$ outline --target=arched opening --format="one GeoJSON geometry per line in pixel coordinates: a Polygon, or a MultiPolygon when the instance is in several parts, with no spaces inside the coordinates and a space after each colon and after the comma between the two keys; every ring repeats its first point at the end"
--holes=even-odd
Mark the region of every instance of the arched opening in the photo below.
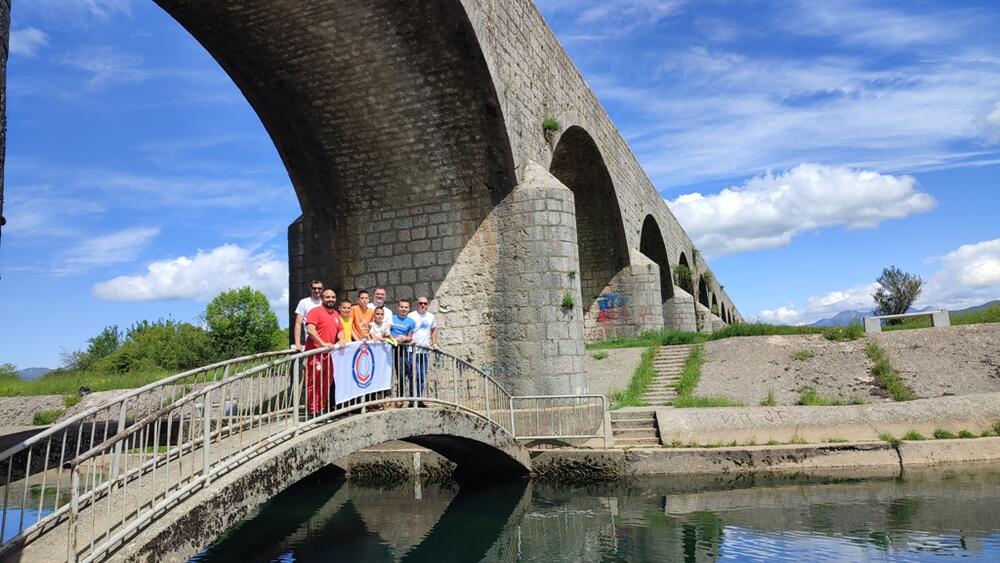
{"type": "Polygon", "coordinates": [[[574,125],[564,132],[554,152],[550,173],[574,192],[580,269],[579,273],[584,312],[590,308],[615,276],[629,264],[627,246],[620,208],[612,181],[599,150],[590,135],[582,128],[574,125]]]}
{"type": "Polygon", "coordinates": [[[719,315],[720,317],[723,321],[728,323],[727,318],[727,311],[724,302],[720,302],[719,306],[720,310],[720,314],[719,315]]]}
{"type": "MultiPolygon", "coordinates": [[[[306,293],[307,280],[319,278],[335,288],[349,291],[377,285],[386,287],[391,297],[434,295],[494,206],[516,185],[512,154],[494,85],[475,32],[461,1],[403,2],[392,0],[348,0],[296,3],[292,10],[287,3],[183,0],[155,0],[206,48],[243,92],[268,131],[286,167],[304,213],[289,229],[290,308],[306,293]]],[[[466,294],[448,296],[482,303],[483,310],[490,310],[490,293],[462,286],[466,294]]],[[[472,266],[489,270],[490,264],[478,262],[472,266]]]]}
{"type": "Polygon", "coordinates": [[[700,275],[698,283],[698,302],[702,304],[706,308],[710,308],[711,304],[708,289],[708,285],[705,279],[704,275],[700,275]]]}
{"type": "Polygon", "coordinates": [[[647,215],[644,221],[641,233],[640,246],[640,252],[659,266],[661,303],[665,302],[673,297],[673,284],[666,249],[660,229],[652,215],[647,215]]]}
{"type": "Polygon", "coordinates": [[[688,294],[694,295],[693,284],[693,274],[684,251],[681,253],[678,260],[678,267],[675,273],[676,280],[675,281],[676,285],[688,293],[688,294]]]}
{"type": "Polygon", "coordinates": [[[714,315],[719,316],[720,314],[720,310],[716,295],[713,291],[711,294],[711,303],[710,310],[714,315]]]}

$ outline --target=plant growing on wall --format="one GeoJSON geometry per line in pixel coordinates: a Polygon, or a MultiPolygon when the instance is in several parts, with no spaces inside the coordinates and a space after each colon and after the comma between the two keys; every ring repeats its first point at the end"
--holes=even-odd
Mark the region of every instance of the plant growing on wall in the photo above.
{"type": "Polygon", "coordinates": [[[551,143],[554,138],[556,133],[561,129],[561,125],[555,118],[548,117],[543,120],[542,125],[543,133],[547,141],[551,143]]]}
{"type": "Polygon", "coordinates": [[[574,307],[575,303],[574,297],[572,293],[568,291],[563,293],[562,300],[562,304],[561,302],[562,307],[566,309],[570,309],[574,307]]]}
{"type": "Polygon", "coordinates": [[[567,276],[570,281],[576,280],[575,279],[577,274],[576,271],[571,271],[567,273],[567,276]]]}

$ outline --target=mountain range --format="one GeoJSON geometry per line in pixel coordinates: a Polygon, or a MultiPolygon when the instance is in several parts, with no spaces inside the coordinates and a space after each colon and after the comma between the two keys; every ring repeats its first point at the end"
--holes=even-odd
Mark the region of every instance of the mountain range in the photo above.
{"type": "MultiPolygon", "coordinates": [[[[854,322],[861,323],[863,317],[872,315],[872,310],[844,310],[833,316],[819,320],[807,326],[821,327],[838,326],[845,326],[854,322]]],[[[996,306],[1000,306],[1000,300],[994,300],[989,302],[964,309],[948,311],[951,315],[967,313],[989,308],[996,306]]],[[[920,312],[939,309],[936,307],[928,307],[930,306],[919,309],[911,308],[907,312],[920,312]]]]}

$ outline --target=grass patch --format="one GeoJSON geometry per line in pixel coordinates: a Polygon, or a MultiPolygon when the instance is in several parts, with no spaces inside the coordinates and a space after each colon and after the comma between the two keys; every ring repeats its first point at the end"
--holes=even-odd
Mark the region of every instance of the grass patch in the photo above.
{"type": "Polygon", "coordinates": [[[80,403],[82,397],[78,394],[74,394],[72,395],[68,395],[64,396],[64,405],[66,408],[70,408],[80,403]]]}
{"type": "Polygon", "coordinates": [[[997,420],[992,426],[992,430],[994,434],[1000,436],[1000,420],[997,420]]]}
{"type": "Polygon", "coordinates": [[[800,391],[799,405],[810,406],[840,406],[844,404],[837,398],[820,395],[814,388],[806,388],[800,391]]]}
{"type": "Polygon", "coordinates": [[[846,326],[840,327],[828,327],[822,331],[823,336],[828,340],[833,341],[852,341],[861,338],[864,334],[864,328],[859,322],[852,322],[846,326]]]}
{"type": "Polygon", "coordinates": [[[592,355],[592,357],[596,360],[602,360],[607,358],[608,354],[605,352],[597,352],[592,355]]]}
{"type": "Polygon", "coordinates": [[[766,441],[766,445],[771,446],[782,445],[782,441],[781,443],[780,441],[773,439],[766,441]]]}
{"type": "Polygon", "coordinates": [[[805,439],[796,432],[791,438],[789,442],[791,444],[802,445],[808,443],[805,439]]]}
{"type": "Polygon", "coordinates": [[[773,389],[769,389],[767,396],[761,403],[761,406],[776,406],[777,402],[776,396],[773,389]]]}
{"type": "MultiPolygon", "coordinates": [[[[1000,305],[995,305],[986,309],[964,313],[956,314],[950,314],[950,325],[961,325],[991,323],[1000,323],[1000,305]]],[[[901,319],[895,324],[885,324],[882,329],[884,331],[893,331],[923,328],[930,328],[932,325],[930,316],[916,317],[901,319]]]]}
{"type": "Polygon", "coordinates": [[[933,435],[934,439],[954,439],[958,437],[955,434],[949,431],[939,428],[934,430],[933,435]]]}
{"type": "Polygon", "coordinates": [[[64,411],[60,409],[48,409],[35,412],[33,416],[32,423],[34,425],[51,425],[62,415],[64,411]]]}
{"type": "Polygon", "coordinates": [[[889,362],[885,349],[873,341],[867,344],[865,351],[868,358],[874,362],[871,372],[879,386],[886,390],[895,401],[907,401],[915,399],[915,395],[899,377],[898,373],[889,362]]]}
{"type": "Polygon", "coordinates": [[[705,360],[701,345],[693,346],[685,362],[679,381],[674,385],[677,391],[677,397],[670,403],[676,408],[700,408],[723,407],[733,407],[744,406],[744,404],[720,397],[698,397],[693,395],[701,376],[701,368],[705,360]]]}
{"type": "Polygon", "coordinates": [[[642,396],[645,392],[654,378],[656,374],[653,364],[654,359],[658,350],[658,346],[652,346],[642,353],[640,362],[635,371],[629,385],[625,390],[612,394],[612,409],[616,409],[629,406],[643,406],[642,396]]]}
{"type": "Polygon", "coordinates": [[[959,431],[958,436],[959,439],[967,439],[976,438],[977,436],[971,432],[967,430],[963,429],[963,430],[959,431]]]}
{"type": "Polygon", "coordinates": [[[902,441],[923,441],[928,439],[925,436],[916,431],[912,429],[902,436],[902,441]]]}
{"type": "Polygon", "coordinates": [[[825,439],[824,440],[825,443],[845,443],[849,441],[845,438],[839,437],[829,437],[825,439]]]}
{"type": "Polygon", "coordinates": [[[174,374],[166,370],[155,370],[117,374],[102,372],[91,372],[56,370],[37,379],[25,380],[18,378],[0,378],[0,396],[68,395],[77,395],[81,386],[88,386],[92,392],[120,389],[137,388],[174,374]]]}
{"type": "Polygon", "coordinates": [[[805,361],[814,358],[814,353],[808,350],[799,350],[792,353],[791,356],[792,359],[798,361],[805,361]]]}
{"type": "Polygon", "coordinates": [[[900,439],[896,438],[891,434],[887,432],[879,433],[879,439],[888,443],[897,449],[901,443],[900,439]]]}

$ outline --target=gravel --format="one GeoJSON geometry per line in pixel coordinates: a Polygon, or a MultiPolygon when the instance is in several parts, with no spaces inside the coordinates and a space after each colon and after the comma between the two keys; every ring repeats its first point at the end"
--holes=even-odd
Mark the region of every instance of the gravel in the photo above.
{"type": "Polygon", "coordinates": [[[867,403],[891,401],[874,383],[869,372],[871,365],[864,352],[868,339],[874,339],[887,350],[890,361],[907,385],[921,398],[993,392],[1000,392],[1000,323],[887,332],[850,342],[831,342],[819,335],[748,337],[732,338],[705,343],[706,360],[696,395],[721,396],[752,406],[761,404],[772,389],[778,405],[795,405],[803,388],[811,387],[824,396],[836,397],[845,402],[861,400],[867,403]],[[793,352],[811,352],[812,357],[801,360],[792,359],[793,352]]]}
{"type": "Polygon", "coordinates": [[[629,384],[636,368],[640,364],[642,354],[648,348],[630,348],[587,351],[586,363],[589,394],[602,394],[609,398],[613,392],[624,390],[629,384]],[[601,360],[596,360],[593,356],[600,353],[604,353],[608,356],[601,360]]]}

